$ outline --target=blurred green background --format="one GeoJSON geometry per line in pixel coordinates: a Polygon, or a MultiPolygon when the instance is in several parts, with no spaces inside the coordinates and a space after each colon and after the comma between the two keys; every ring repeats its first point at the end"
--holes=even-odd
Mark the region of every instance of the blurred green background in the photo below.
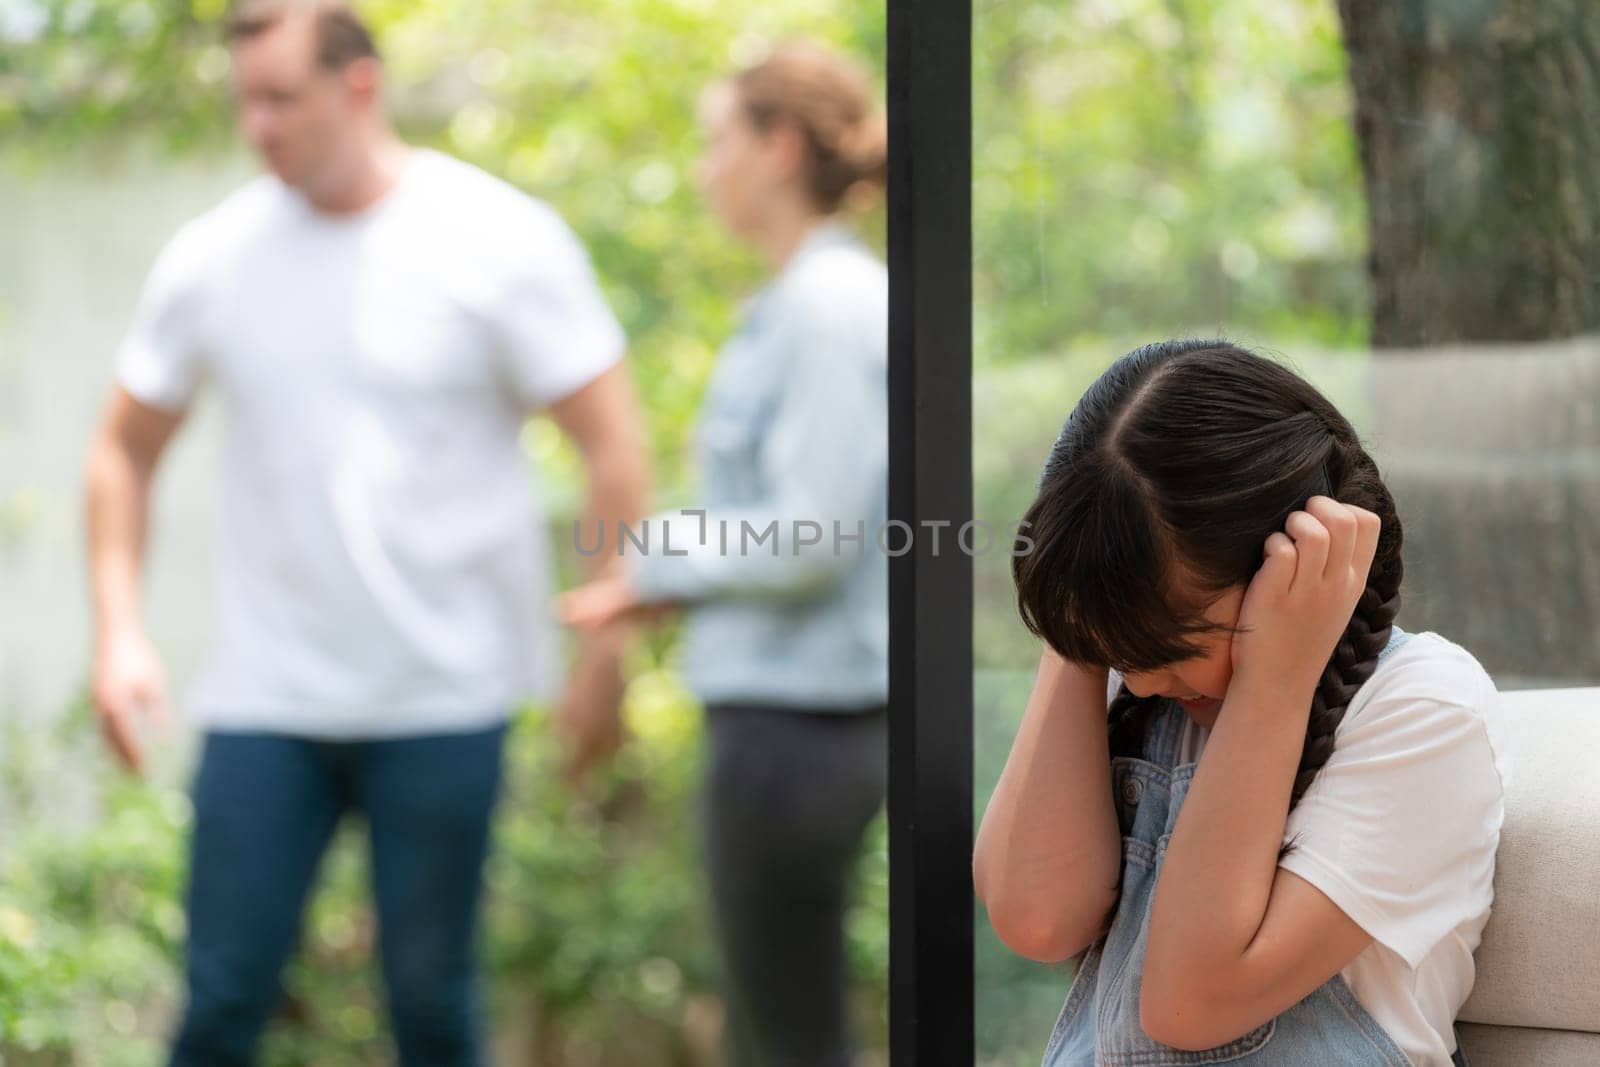
{"type": "MultiPolygon", "coordinates": [[[[1024,511],[1046,448],[1077,393],[1115,354],[1155,336],[1214,331],[1285,347],[1360,348],[1366,340],[1365,220],[1343,52],[1332,0],[1050,0],[978,0],[975,27],[976,514],[998,529],[1024,511]]],[[[861,0],[772,0],[751,6],[700,0],[377,0],[360,5],[380,30],[403,132],[485,167],[552,203],[582,235],[631,342],[631,363],[646,403],[664,505],[692,492],[685,448],[700,390],[760,266],[721,232],[692,189],[693,101],[700,87],[787,34],[817,35],[883,67],[883,6],[861,0]]],[[[674,674],[670,632],[638,650],[626,710],[636,741],[589,795],[576,799],[553,776],[554,744],[536,708],[517,722],[486,929],[501,1061],[523,1065],[713,1063],[718,1008],[689,812],[699,760],[699,713],[674,674]]],[[[113,775],[83,706],[8,713],[0,761],[0,1063],[155,1065],[177,989],[187,753],[175,749],[149,783],[113,775]],[[55,803],[65,776],[87,784],[87,816],[62,819],[55,803]]],[[[0,0],[0,176],[24,191],[87,175],[115,197],[119,174],[136,163],[177,179],[239,164],[229,130],[226,51],[217,42],[222,0],[0,0]]],[[[348,833],[328,861],[285,1014],[273,1028],[265,1062],[329,1067],[386,1062],[359,843],[348,833]]],[[[997,550],[978,559],[976,813],[993,784],[1026,695],[1039,648],[1015,620],[1006,554],[997,550]]],[[[977,917],[979,1062],[1036,1064],[1071,975],[1012,956],[977,917]]],[[[885,1058],[887,933],[885,837],[880,819],[861,867],[850,935],[869,1063],[885,1058]]],[[[22,560],[55,513],[70,515],[79,490],[68,474],[8,473],[0,483],[0,552],[22,560]]],[[[565,530],[582,494],[576,459],[549,423],[536,419],[526,436],[557,525],[565,530]]],[[[0,375],[45,358],[18,332],[27,287],[0,288],[0,375]]],[[[80,391],[104,389],[110,352],[82,351],[80,391]]],[[[0,403],[0,444],[27,439],[0,403]]],[[[25,277],[38,242],[2,256],[25,277]]],[[[882,209],[857,221],[881,249],[882,209]]]]}

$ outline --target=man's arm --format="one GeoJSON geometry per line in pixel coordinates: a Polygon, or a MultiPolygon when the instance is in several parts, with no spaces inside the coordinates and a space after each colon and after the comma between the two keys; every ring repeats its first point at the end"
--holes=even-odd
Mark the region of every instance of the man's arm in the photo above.
{"type": "MultiPolygon", "coordinates": [[[[601,531],[599,551],[583,558],[589,580],[615,572],[621,561],[615,550],[621,523],[636,524],[644,509],[650,485],[649,463],[643,440],[643,423],[631,378],[620,361],[580,388],[548,406],[549,414],[580,451],[587,475],[587,493],[582,522],[586,551],[593,531],[601,531]]],[[[578,656],[558,718],[575,745],[569,770],[575,778],[622,743],[620,704],[625,686],[619,663],[629,629],[628,623],[584,631],[578,656]]]]}
{"type": "Polygon", "coordinates": [[[91,689],[93,703],[110,744],[129,767],[140,770],[143,756],[138,727],[141,716],[161,726],[169,716],[163,667],[144,630],[139,607],[144,543],[147,535],[150,489],[158,460],[184,418],[183,412],[171,412],[144,404],[117,386],[110,397],[90,446],[86,469],[89,569],[94,631],[94,646],[91,689]]]}
{"type": "Polygon", "coordinates": [[[616,570],[619,558],[615,550],[619,523],[636,524],[643,512],[650,485],[649,463],[643,439],[643,423],[632,381],[624,365],[620,361],[580,388],[548,406],[549,415],[578,448],[586,470],[588,490],[582,520],[583,542],[587,551],[592,533],[603,534],[598,551],[584,557],[586,576],[591,579],[616,570]]]}

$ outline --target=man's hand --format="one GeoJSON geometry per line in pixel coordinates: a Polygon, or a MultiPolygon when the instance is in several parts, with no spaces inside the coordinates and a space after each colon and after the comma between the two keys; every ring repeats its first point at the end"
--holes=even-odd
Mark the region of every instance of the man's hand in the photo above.
{"type": "Polygon", "coordinates": [[[555,721],[556,731],[565,738],[569,746],[565,771],[570,784],[578,785],[591,769],[611,757],[622,745],[627,735],[620,708],[627,686],[621,670],[621,655],[627,636],[625,628],[615,626],[586,636],[565,691],[558,704],[555,721]]]}
{"type": "Polygon", "coordinates": [[[621,746],[627,736],[620,709],[626,686],[621,670],[621,652],[636,622],[657,623],[674,607],[670,604],[645,604],[636,600],[625,580],[609,573],[558,596],[557,611],[563,622],[578,629],[583,636],[580,654],[557,710],[556,726],[571,744],[566,775],[575,786],[591,768],[612,756],[621,746]]]}
{"type": "Polygon", "coordinates": [[[1291,513],[1282,532],[1273,533],[1264,544],[1265,561],[1247,588],[1237,622],[1242,631],[1231,642],[1234,673],[1248,672],[1259,677],[1314,684],[1344,632],[1366,586],[1379,535],[1380,521],[1375,513],[1322,496],[1312,497],[1304,510],[1291,513]]]}
{"type": "Polygon", "coordinates": [[[165,672],[158,654],[143,632],[128,631],[105,638],[97,649],[92,670],[91,693],[97,716],[107,740],[125,765],[135,772],[143,772],[144,733],[152,726],[164,731],[171,724],[165,672]]]}
{"type": "Polygon", "coordinates": [[[89,580],[96,638],[91,675],[91,698],[108,741],[127,766],[138,772],[142,765],[142,729],[150,724],[164,728],[169,720],[165,672],[139,621],[139,586],[152,480],[156,465],[185,416],[144,404],[117,386],[112,391],[89,451],[85,474],[88,524],[89,580]]]}

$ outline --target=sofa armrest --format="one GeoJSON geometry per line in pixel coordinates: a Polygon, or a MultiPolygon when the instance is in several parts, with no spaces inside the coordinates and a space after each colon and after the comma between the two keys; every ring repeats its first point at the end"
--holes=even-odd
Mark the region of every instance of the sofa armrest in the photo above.
{"type": "MultiPolygon", "coordinates": [[[[1459,1015],[1461,1022],[1600,1033],[1600,688],[1505,692],[1498,712],[1511,755],[1506,818],[1498,850],[1493,908],[1475,957],[1477,973],[1473,991],[1459,1015]]],[[[1487,1063],[1555,1062],[1541,1057],[1505,1059],[1496,1056],[1487,1063]]],[[[1600,1063],[1600,1054],[1583,1062],[1600,1063]]]]}

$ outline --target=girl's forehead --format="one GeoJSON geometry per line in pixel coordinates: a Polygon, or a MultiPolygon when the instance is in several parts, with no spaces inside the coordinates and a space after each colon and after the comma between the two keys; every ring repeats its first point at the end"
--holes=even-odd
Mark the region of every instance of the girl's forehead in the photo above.
{"type": "Polygon", "coordinates": [[[1209,620],[1231,626],[1237,621],[1246,588],[1242,585],[1230,587],[1218,593],[1212,594],[1209,603],[1205,604],[1202,614],[1209,620]]]}
{"type": "Polygon", "coordinates": [[[1243,585],[1229,586],[1220,590],[1206,585],[1193,576],[1178,568],[1168,576],[1164,598],[1176,616],[1202,617],[1211,622],[1232,625],[1236,620],[1245,589],[1243,585]]]}

